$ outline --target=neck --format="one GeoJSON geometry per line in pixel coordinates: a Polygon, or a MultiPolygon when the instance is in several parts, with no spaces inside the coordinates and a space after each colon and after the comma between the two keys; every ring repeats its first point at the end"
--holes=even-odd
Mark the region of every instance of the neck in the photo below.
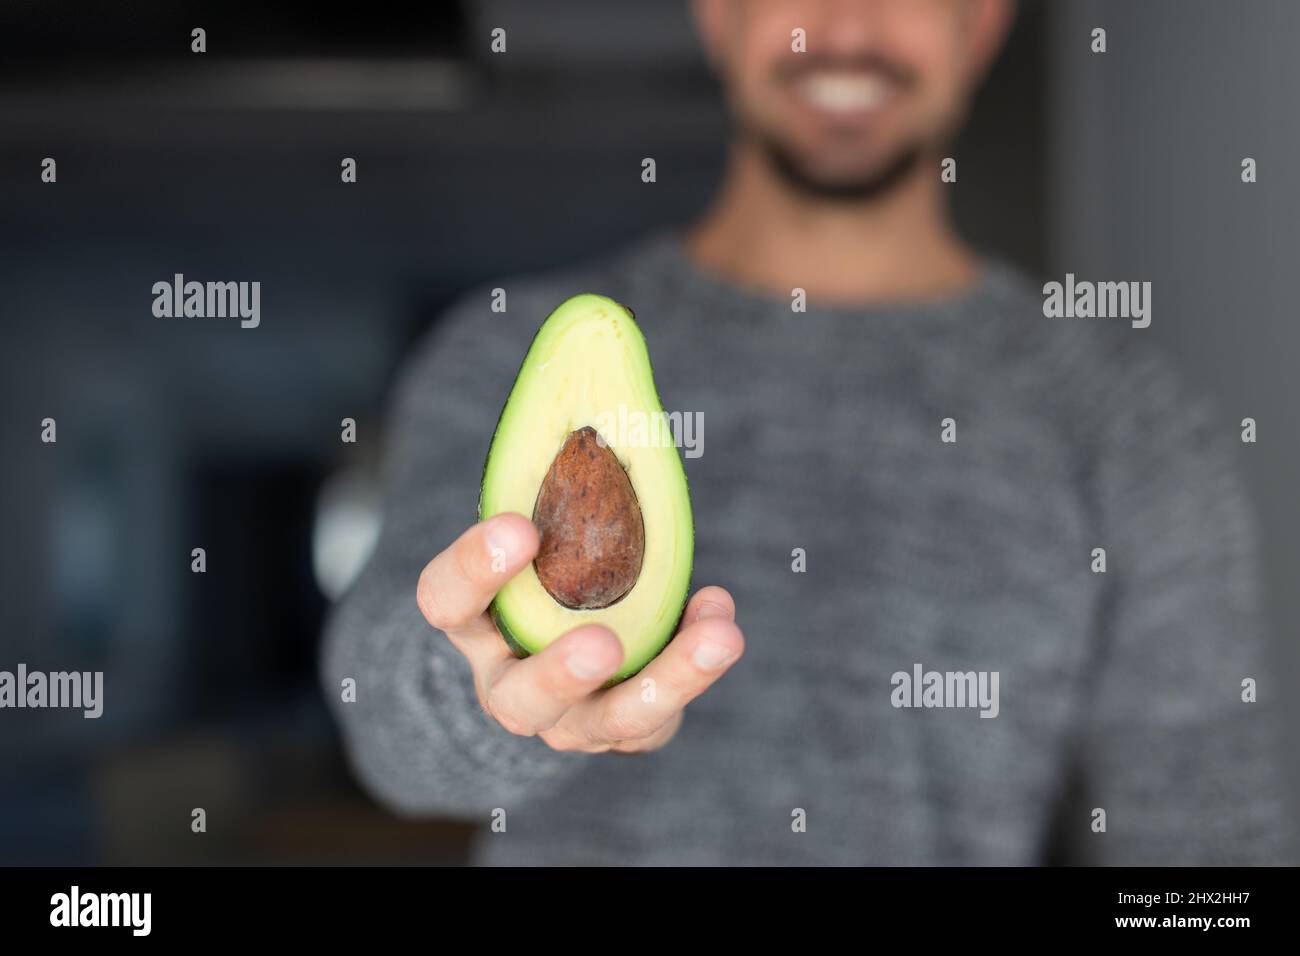
{"type": "Polygon", "coordinates": [[[849,305],[933,298],[961,291],[974,282],[979,268],[975,255],[960,241],[948,220],[937,163],[923,159],[886,194],[856,201],[812,197],[787,184],[752,143],[734,147],[725,181],[717,202],[686,236],[687,251],[700,266],[734,283],[787,297],[793,288],[803,288],[810,298],[849,305]]]}

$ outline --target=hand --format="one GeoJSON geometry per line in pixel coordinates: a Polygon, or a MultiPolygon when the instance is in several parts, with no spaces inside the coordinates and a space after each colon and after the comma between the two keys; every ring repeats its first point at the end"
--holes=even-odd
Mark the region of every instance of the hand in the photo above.
{"type": "Polygon", "coordinates": [[[735,623],[734,601],[722,587],[705,587],[696,593],[687,604],[680,629],[663,651],[634,678],[609,689],[600,689],[622,663],[622,645],[610,629],[594,624],[580,626],[560,637],[542,651],[521,660],[515,658],[485,611],[499,587],[535,559],[540,535],[527,517],[506,512],[473,526],[424,568],[417,586],[417,602],[430,625],[443,631],[470,663],[479,700],[486,712],[513,734],[539,737],[555,750],[645,752],[664,746],[680,727],[684,707],[720,677],[743,654],[744,638],[735,623]],[[642,678],[655,680],[655,699],[649,703],[642,699],[642,678]]]}

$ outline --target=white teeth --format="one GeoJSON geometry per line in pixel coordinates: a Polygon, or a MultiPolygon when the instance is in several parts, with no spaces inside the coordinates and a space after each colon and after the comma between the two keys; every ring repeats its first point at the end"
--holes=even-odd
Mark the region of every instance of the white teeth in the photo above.
{"type": "Polygon", "coordinates": [[[801,85],[802,94],[814,107],[829,112],[853,112],[873,109],[880,105],[889,94],[889,83],[876,75],[824,73],[814,73],[806,78],[801,85]]]}

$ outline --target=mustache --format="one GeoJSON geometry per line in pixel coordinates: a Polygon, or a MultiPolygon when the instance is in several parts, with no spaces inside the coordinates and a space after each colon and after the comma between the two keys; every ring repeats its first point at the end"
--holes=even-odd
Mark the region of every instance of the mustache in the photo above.
{"type": "Polygon", "coordinates": [[[916,72],[904,64],[875,53],[846,56],[801,53],[792,55],[781,62],[775,70],[775,75],[781,82],[794,83],[815,72],[822,71],[847,71],[876,72],[902,87],[914,86],[918,79],[916,72]]]}

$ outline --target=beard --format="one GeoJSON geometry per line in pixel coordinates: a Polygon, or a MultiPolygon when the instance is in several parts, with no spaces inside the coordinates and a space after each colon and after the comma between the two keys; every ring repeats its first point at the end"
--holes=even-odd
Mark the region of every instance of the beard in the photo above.
{"type": "Polygon", "coordinates": [[[778,138],[760,133],[751,133],[751,137],[770,166],[792,191],[811,198],[847,202],[869,201],[887,195],[900,185],[917,167],[928,151],[920,144],[910,144],[898,150],[884,162],[860,173],[831,176],[819,172],[794,149],[778,138]]]}

